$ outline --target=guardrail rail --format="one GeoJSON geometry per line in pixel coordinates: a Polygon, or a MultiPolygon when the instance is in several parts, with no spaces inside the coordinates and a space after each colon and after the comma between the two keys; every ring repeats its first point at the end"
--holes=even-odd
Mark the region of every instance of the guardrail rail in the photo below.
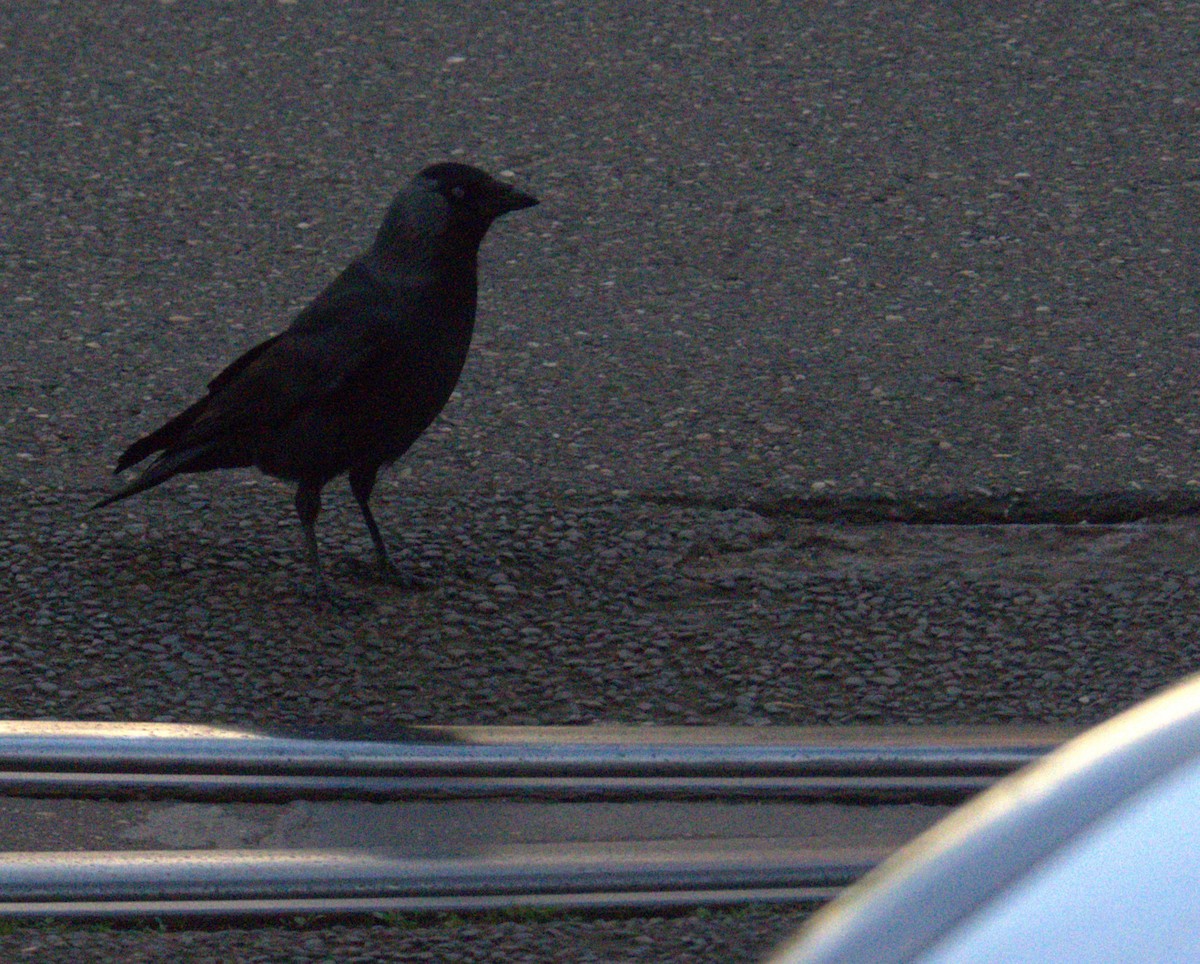
{"type": "Polygon", "coordinates": [[[263,734],[221,726],[0,721],[0,917],[104,918],[493,909],[511,907],[641,907],[828,899],[953,806],[1074,735],[1058,728],[419,727],[382,739],[327,739],[263,734]]]}

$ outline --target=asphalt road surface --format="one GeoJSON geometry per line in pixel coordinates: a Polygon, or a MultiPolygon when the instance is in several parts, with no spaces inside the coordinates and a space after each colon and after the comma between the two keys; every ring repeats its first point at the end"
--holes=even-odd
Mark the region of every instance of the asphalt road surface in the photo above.
{"type": "MultiPolygon", "coordinates": [[[[1095,722],[1200,666],[1200,544],[1191,520],[1128,526],[974,529],[812,522],[785,508],[797,499],[1061,491],[1084,494],[1200,494],[1197,409],[1200,12],[1190,4],[488,4],[472,5],[8,2],[0,15],[0,706],[8,717],[205,721],[272,727],[385,730],[402,723],[889,723],[1095,722]],[[180,480],[100,514],[84,509],[113,485],[108,472],[122,446],[186,404],[224,363],[287,322],[368,240],[392,193],[424,164],[448,158],[480,164],[542,198],[541,207],[499,224],[485,242],[477,338],[457,393],[440,420],[376,489],[377,516],[396,556],[433,582],[422,594],[369,582],[370,545],[344,483],[329,487],[319,536],[332,578],[364,601],[352,612],[314,612],[288,488],[247,471],[180,480]]],[[[695,945],[674,924],[604,944],[596,959],[750,960],[770,945],[779,917],[742,918],[743,945],[695,945]]],[[[476,947],[504,946],[507,960],[547,960],[589,922],[556,921],[551,929],[483,921],[476,947]]]]}

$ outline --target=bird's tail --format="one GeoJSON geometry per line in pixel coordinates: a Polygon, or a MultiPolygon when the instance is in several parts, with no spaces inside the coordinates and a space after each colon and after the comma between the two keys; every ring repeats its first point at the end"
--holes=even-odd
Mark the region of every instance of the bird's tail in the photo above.
{"type": "Polygon", "coordinates": [[[182,437],[191,427],[210,401],[210,396],[205,396],[150,434],[136,441],[123,452],[116,465],[113,473],[119,473],[144,459],[155,452],[167,450],[179,442],[182,437]]]}
{"type": "Polygon", "coordinates": [[[99,501],[89,508],[93,510],[106,506],[157,486],[179,473],[193,470],[193,466],[200,456],[206,453],[210,445],[200,445],[179,450],[166,452],[155,461],[137,478],[113,494],[99,501]]]}

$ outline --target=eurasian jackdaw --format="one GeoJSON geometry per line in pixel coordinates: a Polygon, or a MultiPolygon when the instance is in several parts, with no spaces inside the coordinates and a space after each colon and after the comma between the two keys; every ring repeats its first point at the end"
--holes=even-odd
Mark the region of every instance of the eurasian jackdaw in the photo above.
{"type": "Polygon", "coordinates": [[[107,505],[153,487],[178,474],[254,465],[270,476],[297,482],[295,505],[303,530],[304,544],[320,597],[328,597],[314,531],[324,485],[347,471],[351,489],[361,509],[383,573],[395,574],[368,502],[379,470],[397,460],[433,421],[451,396],[467,356],[476,314],[478,249],[491,223],[503,214],[536,205],[538,200],[469,165],[440,162],[424,168],[391,204],[370,250],[355,260],[281,333],[250,349],[211,380],[206,395],[155,431],[133,443],[116,462],[117,474],[155,453],[161,453],[139,477],[92,508],[107,505]]]}

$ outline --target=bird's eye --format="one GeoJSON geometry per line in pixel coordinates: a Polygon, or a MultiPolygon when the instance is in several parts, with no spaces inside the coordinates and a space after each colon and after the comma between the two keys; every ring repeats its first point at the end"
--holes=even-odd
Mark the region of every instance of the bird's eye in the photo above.
{"type": "Polygon", "coordinates": [[[460,185],[456,185],[450,188],[450,193],[453,198],[457,200],[461,200],[465,198],[466,194],[465,188],[460,185]]]}

